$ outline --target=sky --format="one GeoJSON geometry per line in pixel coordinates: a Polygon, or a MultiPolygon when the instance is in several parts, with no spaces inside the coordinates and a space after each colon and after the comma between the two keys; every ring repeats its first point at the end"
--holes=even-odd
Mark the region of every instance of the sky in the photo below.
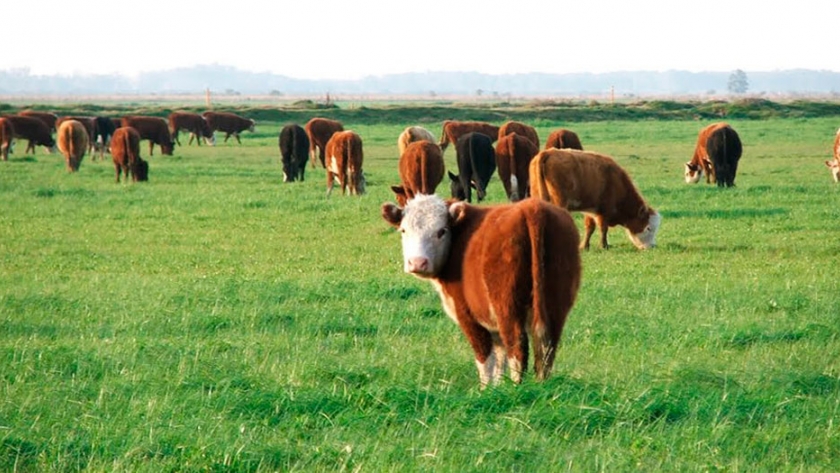
{"type": "Polygon", "coordinates": [[[840,71],[839,0],[802,0],[797,2],[660,0],[553,0],[461,1],[457,0],[389,1],[279,0],[275,1],[87,0],[80,2],[58,2],[54,0],[23,0],[4,5],[2,35],[6,40],[0,70],[26,68],[34,75],[136,74],[199,65],[222,65],[255,72],[269,72],[300,79],[351,79],[409,72],[473,71],[490,74],[644,71],[770,71],[796,69],[840,71]]]}

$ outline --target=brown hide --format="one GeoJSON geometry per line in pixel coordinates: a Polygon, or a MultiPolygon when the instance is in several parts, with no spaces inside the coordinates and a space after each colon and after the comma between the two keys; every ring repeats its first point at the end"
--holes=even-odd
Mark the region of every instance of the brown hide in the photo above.
{"type": "Polygon", "coordinates": [[[315,154],[316,147],[318,150],[318,157],[323,167],[326,168],[325,159],[325,150],[327,144],[334,133],[344,130],[343,124],[338,121],[325,118],[316,117],[311,119],[306,123],[304,128],[308,136],[310,144],[310,160],[312,169],[316,167],[315,154]]]}
{"type": "Polygon", "coordinates": [[[168,125],[173,139],[180,147],[179,133],[182,129],[191,133],[188,144],[191,144],[194,137],[199,147],[201,144],[201,138],[211,138],[213,134],[208,122],[203,116],[196,113],[184,112],[173,112],[168,117],[168,125]]]}
{"type": "Polygon", "coordinates": [[[409,126],[399,135],[397,145],[398,143],[398,149],[400,156],[402,156],[407,146],[411,143],[422,140],[426,140],[434,143],[435,139],[430,131],[420,126],[409,126]]]}
{"type": "Polygon", "coordinates": [[[498,174],[509,200],[514,202],[529,196],[529,165],[531,160],[539,151],[538,147],[528,138],[517,133],[511,133],[499,138],[495,150],[498,174]],[[515,190],[512,181],[512,176],[516,179],[515,190]]]}
{"type": "Polygon", "coordinates": [[[351,195],[360,195],[365,193],[365,181],[362,168],[363,162],[363,147],[361,137],[353,131],[348,130],[335,133],[327,143],[325,152],[327,164],[327,196],[331,194],[336,179],[344,196],[348,187],[351,195]]]}
{"type": "Polygon", "coordinates": [[[223,112],[205,111],[202,115],[207,121],[212,131],[220,131],[225,133],[225,137],[224,142],[226,142],[230,136],[234,136],[239,144],[241,144],[239,133],[247,130],[252,132],[256,129],[254,120],[245,118],[233,113],[227,112],[223,112]]]}
{"type": "Polygon", "coordinates": [[[609,227],[619,225],[626,227],[633,235],[645,232],[656,210],[648,206],[635,187],[627,173],[610,157],[596,153],[577,150],[552,148],[538,153],[530,163],[529,172],[531,196],[547,201],[571,211],[580,211],[589,214],[585,220],[586,234],[582,243],[582,249],[589,249],[589,241],[596,222],[601,230],[601,248],[608,248],[607,233],[609,227]]]}
{"type": "Polygon", "coordinates": [[[685,166],[686,170],[686,176],[690,173],[693,177],[698,172],[705,173],[707,183],[715,183],[716,179],[713,166],[706,147],[707,140],[714,131],[722,127],[729,126],[723,122],[717,122],[706,126],[699,131],[697,140],[692,158],[685,166]]]}
{"type": "Polygon", "coordinates": [[[443,126],[443,128],[439,145],[444,152],[450,143],[456,143],[461,136],[471,132],[477,132],[485,134],[491,138],[491,142],[495,142],[498,139],[500,127],[485,122],[471,121],[463,121],[445,120],[443,126]]]}
{"type": "Polygon", "coordinates": [[[115,131],[111,141],[111,153],[115,169],[115,178],[116,182],[120,182],[120,174],[122,173],[127,180],[130,174],[133,181],[144,181],[148,180],[148,163],[141,158],[140,153],[140,143],[141,139],[138,131],[132,127],[120,127],[115,131]]]}
{"type": "Polygon", "coordinates": [[[8,156],[11,146],[11,142],[14,136],[14,129],[11,121],[3,117],[0,117],[0,158],[4,161],[8,161],[8,156]]]}
{"type": "Polygon", "coordinates": [[[536,130],[533,126],[517,121],[507,121],[499,128],[498,139],[499,139],[511,133],[515,133],[531,140],[539,151],[540,144],[536,130]]]}
{"type": "Polygon", "coordinates": [[[399,160],[399,173],[402,185],[390,187],[395,194],[398,205],[405,206],[408,200],[413,199],[415,195],[420,193],[429,195],[434,193],[437,187],[443,179],[445,167],[442,153],[438,145],[432,141],[422,140],[409,143],[399,160]]]}
{"type": "Polygon", "coordinates": [[[167,121],[162,118],[150,116],[127,116],[122,118],[121,123],[122,127],[132,127],[139,133],[141,140],[149,140],[150,157],[153,155],[153,148],[156,143],[161,147],[162,155],[173,155],[174,143],[168,125],[167,121]]]}
{"type": "Polygon", "coordinates": [[[88,132],[85,126],[80,122],[76,120],[63,120],[58,124],[57,137],[57,144],[59,149],[64,156],[68,172],[77,172],[81,162],[90,144],[90,140],[88,132]]]}
{"type": "Polygon", "coordinates": [[[51,133],[56,131],[58,116],[54,113],[29,110],[25,110],[18,113],[18,115],[31,117],[39,119],[47,125],[51,133]]]}
{"type": "Polygon", "coordinates": [[[578,136],[574,131],[562,128],[551,132],[545,144],[545,149],[553,148],[562,149],[567,148],[571,149],[584,150],[578,136]]]}
{"type": "Polygon", "coordinates": [[[7,115],[3,117],[10,121],[13,127],[15,138],[28,140],[28,144],[24,152],[24,155],[31,150],[34,155],[35,147],[39,145],[46,147],[51,154],[55,149],[55,141],[53,138],[48,126],[42,121],[36,118],[16,115],[7,115]]]}

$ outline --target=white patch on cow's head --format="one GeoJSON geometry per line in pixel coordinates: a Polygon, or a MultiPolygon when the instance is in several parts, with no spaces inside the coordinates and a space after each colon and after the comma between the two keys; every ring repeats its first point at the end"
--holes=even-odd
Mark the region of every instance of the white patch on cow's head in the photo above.
{"type": "Polygon", "coordinates": [[[661,221],[661,215],[651,209],[651,211],[648,222],[643,231],[634,234],[628,228],[627,231],[628,237],[638,249],[648,249],[656,246],[656,234],[659,228],[661,221]]]}
{"type": "MultiPolygon", "coordinates": [[[[399,229],[402,235],[402,244],[404,260],[404,271],[422,278],[434,277],[443,267],[448,257],[451,244],[450,211],[443,200],[435,195],[417,194],[414,199],[410,200],[405,207],[399,229]]],[[[453,208],[458,204],[453,204],[453,208]]]]}
{"type": "Polygon", "coordinates": [[[702,174],[702,166],[697,166],[695,170],[689,162],[684,165],[684,172],[685,182],[689,184],[693,184],[699,182],[701,178],[702,174]]]}
{"type": "Polygon", "coordinates": [[[215,146],[216,142],[216,138],[215,133],[214,131],[209,138],[205,137],[205,143],[209,145],[210,146],[215,146]]]}
{"type": "Polygon", "coordinates": [[[826,166],[831,170],[832,175],[835,182],[840,182],[840,161],[836,159],[830,160],[825,162],[826,166]]]}

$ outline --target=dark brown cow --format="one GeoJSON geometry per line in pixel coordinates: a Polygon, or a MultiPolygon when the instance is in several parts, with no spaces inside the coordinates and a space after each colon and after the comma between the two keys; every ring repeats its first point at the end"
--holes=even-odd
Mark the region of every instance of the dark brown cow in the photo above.
{"type": "Polygon", "coordinates": [[[131,127],[121,127],[114,131],[111,141],[111,154],[115,168],[116,182],[120,182],[120,174],[122,173],[126,180],[131,176],[133,181],[148,181],[148,162],[142,159],[140,155],[140,144],[141,138],[139,132],[135,129],[131,127]]]}
{"type": "Polygon", "coordinates": [[[428,130],[419,126],[410,126],[405,128],[401,134],[399,135],[397,143],[400,156],[404,153],[407,146],[411,143],[416,141],[425,140],[435,143],[435,139],[432,133],[428,130]]]}
{"type": "Polygon", "coordinates": [[[24,152],[24,155],[31,150],[34,155],[35,147],[39,145],[46,147],[49,153],[56,152],[56,143],[47,125],[42,121],[36,118],[16,115],[6,115],[3,117],[10,121],[13,127],[15,138],[28,140],[28,144],[24,152]]]}
{"type": "Polygon", "coordinates": [[[179,135],[180,130],[185,130],[191,133],[188,143],[190,146],[194,138],[200,147],[202,139],[206,139],[211,146],[215,145],[215,135],[208,122],[202,115],[196,113],[186,112],[173,112],[168,117],[168,122],[171,134],[175,142],[180,146],[179,135]]]}
{"type": "Polygon", "coordinates": [[[239,144],[241,144],[240,133],[246,131],[255,132],[255,120],[245,118],[230,112],[223,112],[205,111],[202,115],[207,121],[211,130],[225,132],[225,144],[230,136],[234,136],[239,144]]]}
{"type": "Polygon", "coordinates": [[[315,150],[318,149],[318,157],[323,167],[326,168],[325,157],[325,153],[326,145],[334,133],[344,130],[343,124],[338,121],[320,117],[316,117],[309,120],[304,127],[309,139],[310,145],[309,154],[312,168],[316,168],[315,159],[315,150]]]}
{"type": "Polygon", "coordinates": [[[360,136],[355,132],[348,130],[335,133],[326,144],[327,176],[327,197],[331,194],[335,181],[339,184],[344,195],[348,186],[351,195],[360,195],[365,193],[365,178],[362,167],[363,163],[363,145],[360,136]]]}
{"type": "Polygon", "coordinates": [[[545,149],[555,148],[560,149],[566,148],[571,149],[584,150],[578,136],[575,132],[564,128],[560,128],[551,132],[545,144],[545,149]]]}
{"type": "Polygon", "coordinates": [[[57,123],[58,117],[56,114],[48,112],[43,112],[31,110],[25,110],[18,113],[18,115],[31,117],[39,119],[47,125],[51,132],[55,132],[57,128],[57,123]]]}
{"type": "Polygon", "coordinates": [[[707,184],[716,182],[713,167],[706,148],[706,143],[711,133],[720,126],[724,126],[726,123],[719,122],[713,123],[703,128],[699,132],[692,159],[684,165],[684,177],[686,183],[697,183],[705,172],[707,184]]]}
{"type": "Polygon", "coordinates": [[[503,137],[511,133],[515,133],[527,138],[534,143],[538,151],[539,149],[540,143],[538,135],[535,128],[533,126],[517,121],[507,121],[499,129],[498,137],[499,141],[503,137]]]}
{"type": "Polygon", "coordinates": [[[840,129],[838,129],[835,135],[833,151],[833,159],[831,160],[825,161],[826,166],[830,169],[832,175],[835,182],[840,182],[840,129]]]}
{"type": "Polygon", "coordinates": [[[0,116],[0,158],[4,161],[8,161],[8,156],[14,136],[14,130],[12,122],[6,118],[0,116]]]}
{"type": "Polygon", "coordinates": [[[279,145],[281,156],[283,171],[283,182],[293,182],[299,179],[303,183],[309,150],[309,139],[304,128],[296,124],[288,124],[282,128],[279,137],[279,145]]]}
{"type": "Polygon", "coordinates": [[[445,120],[443,126],[443,128],[439,145],[444,152],[450,143],[456,143],[461,136],[471,132],[477,132],[485,134],[491,138],[491,142],[495,142],[498,137],[500,127],[485,122],[475,121],[463,121],[445,120]]]}
{"type": "Polygon", "coordinates": [[[624,226],[630,239],[637,248],[644,249],[654,247],[656,235],[662,217],[644,201],[628,175],[612,158],[597,153],[568,149],[550,149],[539,152],[530,163],[529,173],[531,196],[547,201],[571,211],[580,211],[586,213],[585,224],[586,233],[582,243],[582,249],[589,249],[589,241],[597,223],[601,231],[601,248],[608,248],[607,233],[609,227],[617,225],[624,226]]]}
{"type": "Polygon", "coordinates": [[[495,150],[495,154],[499,177],[502,182],[507,196],[510,201],[515,202],[530,195],[529,184],[529,165],[532,158],[539,152],[539,148],[528,138],[517,133],[511,133],[499,138],[495,150]]]}
{"type": "Polygon", "coordinates": [[[476,188],[477,198],[480,203],[486,196],[487,185],[496,169],[495,151],[492,145],[494,138],[478,132],[470,132],[459,137],[456,144],[458,176],[449,171],[451,197],[471,202],[472,188],[476,188]]]}
{"type": "Polygon", "coordinates": [[[104,159],[104,155],[109,146],[112,137],[116,128],[113,119],[109,117],[97,116],[93,119],[93,134],[91,138],[95,152],[92,156],[93,159],[98,153],[100,160],[104,159]]]}
{"type": "Polygon", "coordinates": [[[438,145],[432,141],[422,140],[409,143],[400,157],[399,164],[400,186],[390,186],[395,195],[398,205],[403,206],[417,194],[434,194],[436,188],[444,178],[445,167],[442,153],[438,145]]]}
{"type": "Polygon", "coordinates": [[[57,137],[58,148],[64,156],[68,172],[74,172],[78,171],[82,160],[90,144],[90,138],[87,130],[84,124],[76,120],[63,120],[58,124],[57,137]]]}
{"type": "Polygon", "coordinates": [[[162,118],[150,116],[127,116],[122,118],[121,123],[122,127],[131,127],[137,130],[142,140],[149,140],[150,157],[153,155],[153,148],[154,144],[158,144],[161,148],[161,154],[172,156],[175,144],[171,136],[167,122],[162,118]]]}
{"type": "Polygon", "coordinates": [[[549,377],[567,316],[573,306],[580,285],[581,263],[578,248],[579,236],[571,216],[563,209],[535,199],[527,199],[516,203],[492,206],[475,206],[462,202],[444,201],[438,197],[420,194],[410,201],[404,209],[389,203],[382,205],[382,218],[401,231],[404,271],[431,282],[438,292],[445,311],[460,327],[473,349],[481,386],[486,386],[488,382],[499,383],[507,370],[512,381],[519,384],[528,364],[530,335],[534,353],[534,370],[538,381],[549,377]]]}
{"type": "Polygon", "coordinates": [[[713,129],[706,141],[706,150],[711,161],[716,183],[718,187],[733,187],[740,158],[743,150],[739,135],[731,126],[724,124],[725,125],[713,129]]]}

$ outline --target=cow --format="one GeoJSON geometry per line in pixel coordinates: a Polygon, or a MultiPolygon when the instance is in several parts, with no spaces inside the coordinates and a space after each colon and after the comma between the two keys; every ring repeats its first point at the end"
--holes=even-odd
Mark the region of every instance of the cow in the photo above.
{"type": "Polygon", "coordinates": [[[396,186],[391,186],[391,190],[394,192],[398,205],[403,206],[417,194],[434,194],[436,188],[443,180],[445,168],[442,152],[434,140],[421,140],[409,143],[399,159],[399,174],[402,185],[396,186]]]}
{"type": "Polygon", "coordinates": [[[499,140],[511,133],[515,133],[527,138],[534,143],[538,150],[540,145],[539,138],[535,128],[533,126],[517,121],[509,121],[502,124],[499,130],[497,139],[499,140]]]}
{"type": "Polygon", "coordinates": [[[31,110],[25,110],[18,113],[18,115],[22,116],[26,116],[36,118],[44,122],[48,127],[51,133],[56,131],[57,127],[57,123],[58,117],[56,114],[48,112],[43,112],[31,110]]]}
{"type": "Polygon", "coordinates": [[[742,144],[739,135],[731,126],[725,124],[712,130],[706,141],[706,149],[711,162],[715,180],[718,187],[733,187],[740,158],[742,154],[742,144]]]}
{"type": "Polygon", "coordinates": [[[14,129],[11,120],[0,116],[0,158],[4,161],[8,161],[8,155],[10,151],[13,138],[14,138],[14,129]]]}
{"type": "Polygon", "coordinates": [[[830,169],[832,175],[835,182],[840,182],[840,129],[838,129],[835,135],[833,151],[833,159],[825,162],[826,166],[830,169]]]}
{"type": "Polygon", "coordinates": [[[529,359],[529,334],[533,345],[535,378],[541,382],[549,377],[566,319],[575,302],[581,279],[581,262],[578,247],[579,236],[572,217],[566,210],[536,199],[526,199],[517,203],[488,206],[477,206],[458,201],[446,201],[434,195],[419,194],[403,208],[390,203],[382,204],[381,211],[384,220],[401,232],[404,272],[428,280],[438,292],[445,312],[461,329],[473,349],[481,387],[486,387],[489,382],[500,383],[507,369],[513,383],[521,383],[529,359]]]}
{"type": "Polygon", "coordinates": [[[325,157],[325,151],[326,145],[334,133],[345,130],[341,122],[326,118],[316,117],[309,120],[305,125],[305,130],[309,138],[310,146],[309,151],[312,169],[316,167],[315,154],[316,147],[318,149],[318,156],[323,167],[326,168],[325,157]]]}
{"type": "Polygon", "coordinates": [[[416,141],[425,140],[434,143],[435,139],[432,133],[428,130],[419,126],[410,126],[405,128],[398,138],[397,143],[400,156],[402,156],[407,146],[411,143],[416,141]]]}
{"type": "Polygon", "coordinates": [[[303,183],[308,156],[310,143],[306,132],[303,127],[296,124],[288,124],[282,128],[279,137],[279,145],[282,162],[284,182],[292,182],[298,179],[303,183]]]}
{"type": "Polygon", "coordinates": [[[511,202],[515,202],[530,195],[529,184],[529,165],[531,160],[539,151],[538,146],[528,138],[517,133],[511,133],[498,139],[495,150],[495,155],[499,178],[502,182],[507,196],[511,202]]]}
{"type": "Polygon", "coordinates": [[[179,139],[179,134],[180,130],[185,130],[190,132],[190,137],[188,143],[190,146],[194,138],[200,147],[202,139],[206,139],[211,146],[215,145],[215,135],[208,122],[202,115],[196,113],[186,112],[171,112],[168,117],[168,121],[170,132],[177,145],[181,146],[179,139]]]}
{"type": "Polygon", "coordinates": [[[344,196],[348,187],[351,195],[360,195],[365,193],[365,178],[362,167],[363,163],[363,145],[360,135],[350,130],[345,130],[333,134],[326,145],[325,154],[327,162],[327,196],[330,196],[333,189],[334,183],[338,183],[342,191],[344,196]]]}
{"type": "MultiPolygon", "coordinates": [[[[104,153],[108,148],[112,137],[116,128],[113,119],[109,117],[99,116],[93,117],[93,134],[91,137],[94,147],[94,151],[98,152],[100,160],[104,159],[104,153]]],[[[94,158],[95,154],[91,156],[94,158]]]]}
{"type": "Polygon", "coordinates": [[[245,118],[230,112],[222,112],[206,111],[201,114],[207,121],[212,131],[220,131],[225,133],[225,144],[230,136],[234,136],[239,144],[242,145],[239,134],[244,131],[255,132],[255,120],[245,118]]]}
{"type": "Polygon", "coordinates": [[[35,147],[39,145],[45,147],[49,153],[54,153],[56,149],[55,139],[53,138],[48,126],[42,121],[37,118],[17,115],[4,115],[3,117],[7,119],[11,122],[14,132],[14,137],[20,139],[27,139],[28,143],[24,153],[25,154],[31,150],[34,155],[35,147]]]}
{"type": "Polygon", "coordinates": [[[571,149],[583,150],[581,142],[578,136],[575,132],[564,128],[560,128],[551,132],[545,144],[545,149],[555,148],[560,149],[568,148],[571,149]]]}
{"type": "Polygon", "coordinates": [[[172,139],[167,121],[160,117],[148,116],[126,116],[121,119],[121,127],[131,127],[137,130],[142,140],[148,140],[149,144],[150,156],[152,156],[154,144],[158,144],[161,148],[161,154],[171,156],[175,147],[175,143],[172,139]]]}
{"type": "Polygon", "coordinates": [[[458,139],[465,134],[472,132],[477,132],[482,133],[491,138],[492,143],[496,141],[498,137],[500,127],[485,122],[475,121],[462,121],[446,120],[444,123],[440,141],[438,144],[444,152],[450,143],[457,144],[458,139]]]}
{"type": "Polygon", "coordinates": [[[142,159],[140,155],[140,144],[141,138],[139,132],[132,127],[121,127],[114,131],[111,141],[111,151],[112,159],[115,167],[116,183],[120,183],[120,174],[122,173],[127,181],[130,174],[133,181],[148,181],[148,162],[142,159]]]}
{"type": "Polygon", "coordinates": [[[596,153],[570,149],[550,149],[539,152],[530,162],[529,173],[531,196],[547,201],[571,211],[579,211],[585,214],[584,224],[586,233],[581,244],[581,249],[589,250],[589,241],[597,223],[601,236],[600,243],[602,248],[608,248],[607,236],[608,228],[617,225],[624,226],[631,241],[639,250],[655,247],[657,232],[661,222],[661,216],[645,202],[628,175],[611,157],[596,153]]]}
{"type": "Polygon", "coordinates": [[[56,136],[59,149],[64,156],[68,172],[74,172],[78,171],[82,160],[89,147],[90,139],[87,129],[84,124],[76,120],[63,120],[58,124],[58,128],[56,136]]]}
{"type": "Polygon", "coordinates": [[[83,125],[85,129],[88,134],[89,140],[89,144],[92,148],[93,143],[92,141],[95,136],[95,117],[91,116],[78,116],[72,115],[70,116],[61,116],[57,119],[56,123],[56,127],[59,128],[64,121],[72,120],[77,121],[83,125]]]}
{"type": "Polygon", "coordinates": [[[706,126],[699,131],[692,159],[684,165],[684,178],[686,183],[697,183],[705,172],[707,184],[715,182],[715,177],[713,167],[706,148],[706,143],[712,131],[726,123],[718,122],[706,126]]]}
{"type": "Polygon", "coordinates": [[[455,175],[449,171],[451,196],[457,199],[471,202],[471,188],[475,187],[479,203],[486,197],[486,189],[490,179],[496,168],[495,152],[492,143],[494,139],[483,133],[471,132],[459,137],[456,143],[457,161],[459,174],[455,175]]]}

